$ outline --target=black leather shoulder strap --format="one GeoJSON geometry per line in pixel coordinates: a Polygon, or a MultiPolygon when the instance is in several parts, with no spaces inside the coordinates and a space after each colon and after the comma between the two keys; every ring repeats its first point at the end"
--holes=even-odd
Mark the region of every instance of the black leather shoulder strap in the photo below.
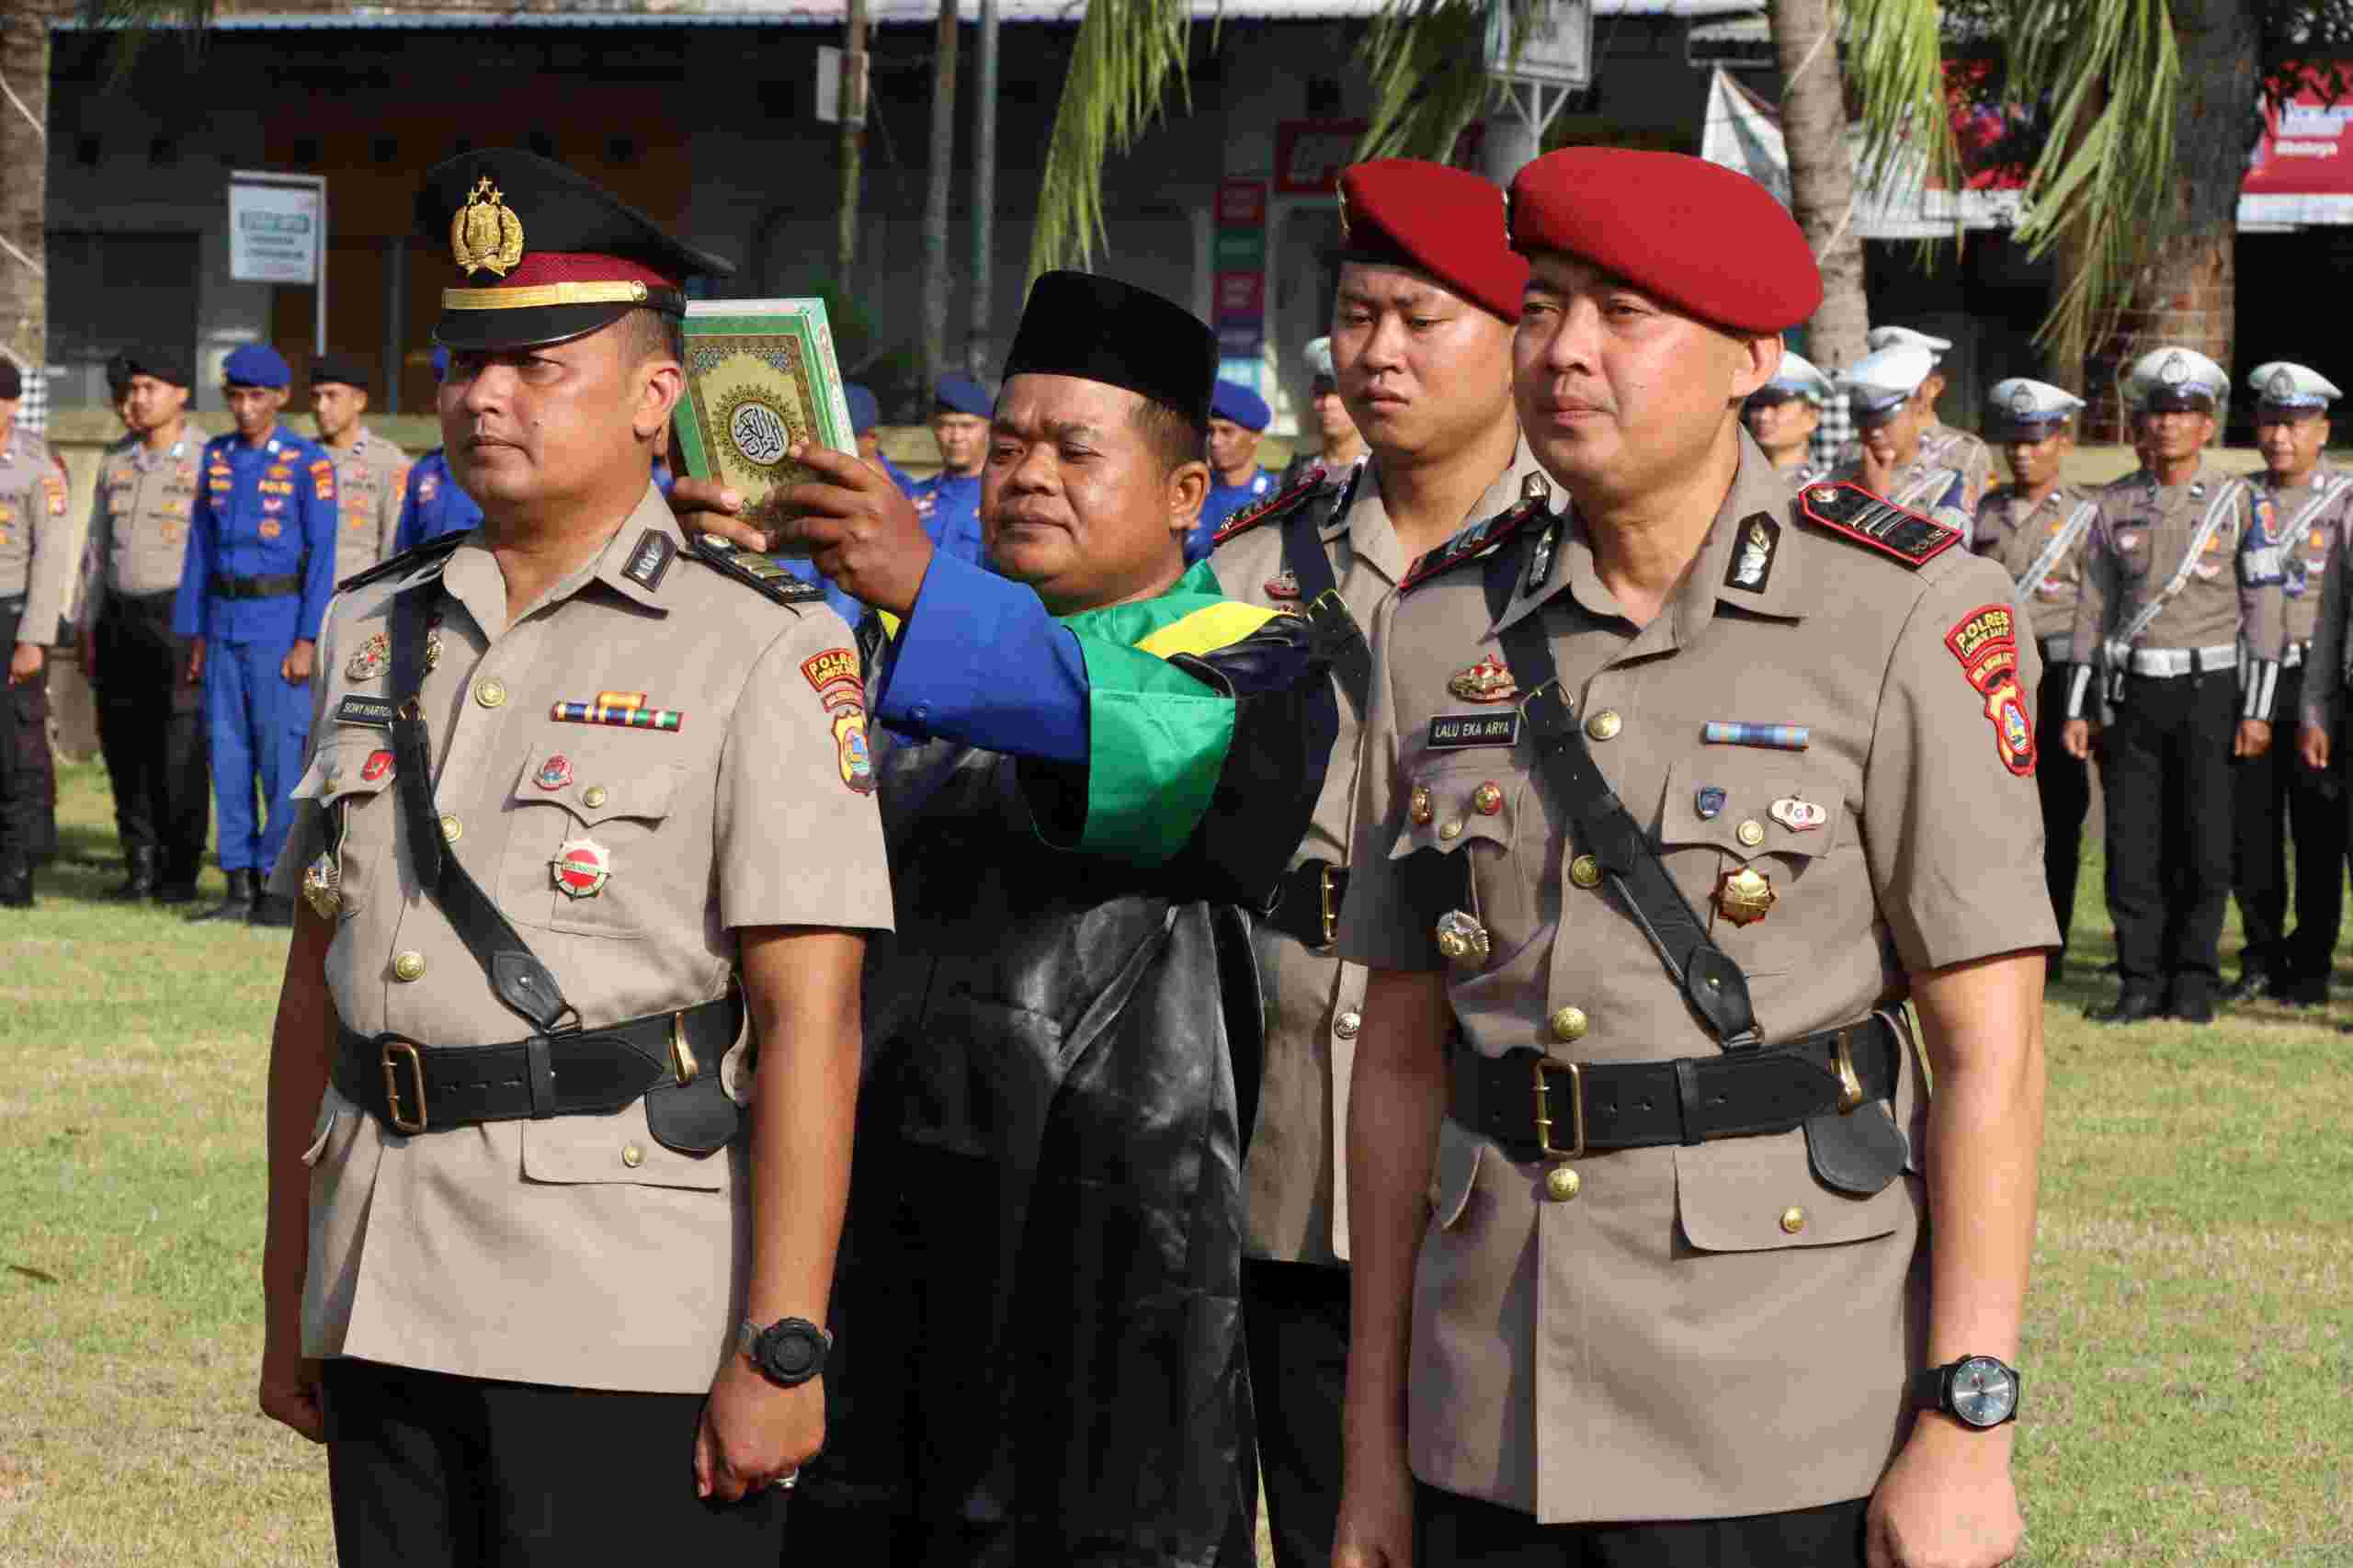
{"type": "Polygon", "coordinates": [[[688,539],[687,553],[722,574],[798,613],[801,605],[824,601],[824,589],[805,580],[771,558],[738,550],[715,535],[695,534],[688,539]]]}
{"type": "Polygon", "coordinates": [[[470,537],[467,529],[438,536],[406,551],[402,552],[340,581],[335,586],[338,593],[397,576],[434,562],[444,560],[470,537]]]}
{"type": "MultiPolygon", "coordinates": [[[[1305,615],[1315,633],[1320,651],[1330,658],[1335,675],[1347,693],[1360,722],[1368,716],[1372,660],[1369,643],[1339,593],[1326,546],[1321,536],[1324,520],[1331,514],[1321,505],[1302,505],[1293,508],[1286,523],[1283,544],[1285,564],[1298,581],[1305,615]]],[[[1344,512],[1355,488],[1353,477],[1338,488],[1336,505],[1344,512]]]]}
{"type": "Polygon", "coordinates": [[[390,727],[395,766],[394,789],[418,884],[441,910],[504,1004],[533,1024],[541,1034],[551,1032],[567,1012],[579,1021],[553,976],[460,862],[444,837],[433,796],[429,734],[418,702],[426,666],[426,618],[438,580],[414,585],[397,596],[392,607],[391,676],[395,714],[390,727]]]}
{"type": "MultiPolygon", "coordinates": [[[[1598,859],[1607,881],[1643,930],[1694,1011],[1725,1050],[1750,1049],[1760,1043],[1745,973],[1710,937],[1705,925],[1677,887],[1647,834],[1628,812],[1593,760],[1569,699],[1560,686],[1557,668],[1539,612],[1530,612],[1500,632],[1500,643],[1514,681],[1523,694],[1522,707],[1539,769],[1569,812],[1577,842],[1598,859]]],[[[1494,551],[1486,562],[1484,585],[1491,618],[1499,619],[1511,600],[1531,534],[1550,540],[1562,522],[1556,517],[1540,530],[1523,529],[1514,546],[1494,551]]]]}

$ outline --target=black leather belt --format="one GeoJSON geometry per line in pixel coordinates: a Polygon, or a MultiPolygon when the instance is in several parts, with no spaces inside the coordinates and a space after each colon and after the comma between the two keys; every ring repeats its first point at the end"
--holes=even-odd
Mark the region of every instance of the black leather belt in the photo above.
{"type": "Polygon", "coordinates": [[[233,600],[267,598],[299,595],[303,591],[304,580],[300,574],[283,574],[245,577],[215,574],[210,578],[210,592],[212,597],[233,600]]]}
{"type": "Polygon", "coordinates": [[[1278,883],[1275,903],[1265,918],[1267,925],[1316,951],[1328,951],[1335,940],[1337,918],[1348,882],[1348,869],[1320,859],[1307,859],[1286,872],[1278,883]]]}
{"type": "Polygon", "coordinates": [[[1459,1047],[1451,1062],[1449,1113],[1458,1124],[1497,1145],[1515,1162],[1575,1158],[1591,1152],[1700,1142],[1794,1131],[1813,1117],[1893,1097],[1899,1079],[1904,1041],[1890,1017],[1876,1012],[1859,1023],[1782,1044],[1707,1057],[1634,1063],[1566,1063],[1529,1049],[1494,1058],[1459,1047]]]}
{"type": "Polygon", "coordinates": [[[339,1046],[333,1074],[336,1089],[397,1133],[415,1134],[494,1121],[619,1112],[654,1088],[716,1073],[741,1028],[742,998],[734,994],[688,1008],[594,1028],[558,1031],[503,1044],[450,1047],[424,1045],[393,1033],[367,1037],[338,1024],[339,1046]]]}

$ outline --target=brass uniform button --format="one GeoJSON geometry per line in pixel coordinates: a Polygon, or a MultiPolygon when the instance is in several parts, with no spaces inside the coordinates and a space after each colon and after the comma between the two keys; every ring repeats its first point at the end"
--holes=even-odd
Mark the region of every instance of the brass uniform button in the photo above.
{"type": "Polygon", "coordinates": [[[487,709],[495,709],[504,705],[507,698],[507,692],[502,682],[494,677],[488,677],[478,682],[473,688],[473,696],[478,704],[487,709]]]}
{"type": "Polygon", "coordinates": [[[1356,1037],[1361,1027],[1361,1015],[1352,1010],[1341,1013],[1335,1021],[1334,1031],[1340,1039],[1350,1040],[1356,1037]]]}
{"type": "Polygon", "coordinates": [[[440,830],[446,842],[455,843],[462,836],[463,825],[460,818],[452,813],[443,813],[439,820],[440,830]]]}
{"type": "Polygon", "coordinates": [[[1754,847],[1761,844],[1765,835],[1765,831],[1761,824],[1754,819],[1746,819],[1740,823],[1735,831],[1735,835],[1739,843],[1745,846],[1754,847]]]}
{"type": "Polygon", "coordinates": [[[1779,1218],[1779,1226],[1784,1233],[1794,1235],[1803,1232],[1808,1220],[1805,1211],[1802,1207],[1792,1206],[1784,1210],[1779,1218]]]}
{"type": "Polygon", "coordinates": [[[392,962],[392,975],[398,982],[410,983],[422,978],[427,969],[423,954],[414,950],[404,950],[396,955],[392,962]]]}
{"type": "Polygon", "coordinates": [[[1434,808],[1430,793],[1427,787],[1416,786],[1411,794],[1409,811],[1411,820],[1417,825],[1426,825],[1434,818],[1434,808]]]}
{"type": "Polygon", "coordinates": [[[1557,1165],[1548,1171],[1545,1179],[1545,1192],[1548,1199],[1557,1202],[1564,1202],[1574,1199],[1581,1190],[1581,1176],[1573,1167],[1557,1165]]]}
{"type": "Polygon", "coordinates": [[[1597,857],[1589,854],[1579,855],[1573,860],[1569,869],[1572,882],[1580,889],[1591,889],[1598,885],[1602,879],[1602,871],[1597,857]]]}
{"type": "Polygon", "coordinates": [[[601,807],[608,799],[608,792],[606,788],[600,785],[592,785],[583,791],[582,799],[585,805],[592,809],[601,807]]]}
{"type": "Polygon", "coordinates": [[[1622,726],[1622,719],[1614,710],[1603,709],[1589,717],[1585,726],[1589,738],[1597,741],[1608,741],[1619,734],[1622,726]]]}
{"type": "Polygon", "coordinates": [[[1440,839],[1450,841],[1460,836],[1465,828],[1461,819],[1451,819],[1438,828],[1440,839]]]}
{"type": "Polygon", "coordinates": [[[1588,1032],[1589,1023],[1587,1016],[1581,1008],[1572,1005],[1562,1006],[1552,1013],[1549,1022],[1555,1040],[1563,1042],[1574,1041],[1584,1037],[1588,1032]]]}
{"type": "Polygon", "coordinates": [[[643,1152],[640,1146],[632,1142],[625,1145],[621,1153],[621,1160],[625,1166],[634,1169],[642,1165],[643,1159],[643,1152]]]}

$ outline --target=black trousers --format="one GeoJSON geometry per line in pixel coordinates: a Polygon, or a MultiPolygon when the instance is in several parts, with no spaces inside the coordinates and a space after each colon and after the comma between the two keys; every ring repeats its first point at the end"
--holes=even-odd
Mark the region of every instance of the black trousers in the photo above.
{"type": "Polygon", "coordinates": [[[2211,986],[2219,977],[2219,938],[2231,883],[2233,843],[2233,746],[2239,700],[2235,671],[2228,669],[2167,678],[2130,677],[2114,722],[2104,736],[2102,757],[2108,902],[2116,932],[2120,975],[2128,987],[2190,983],[2211,986]]]}
{"type": "Polygon", "coordinates": [[[1530,1515],[1417,1483],[1415,1488],[1415,1562],[1423,1568],[1476,1564],[1478,1568],[1864,1568],[1867,1497],[1790,1512],[1699,1520],[1541,1525],[1530,1515]]]}
{"type": "Polygon", "coordinates": [[[2273,744],[2262,757],[2236,761],[2234,890],[2245,935],[2241,963],[2265,969],[2282,982],[2326,978],[2340,928],[2347,833],[2346,809],[2336,777],[2305,768],[2299,755],[2297,733],[2304,669],[2282,670],[2279,681],[2273,744]],[[2294,841],[2294,934],[2285,926],[2290,902],[2287,839],[2294,841]]]}
{"type": "Polygon", "coordinates": [[[119,838],[127,855],[152,854],[165,884],[193,882],[199,869],[210,828],[211,796],[201,687],[181,681],[188,642],[171,634],[173,594],[140,597],[108,596],[94,629],[95,686],[99,737],[112,788],[119,838]]]}
{"type": "MultiPolygon", "coordinates": [[[[45,676],[19,686],[0,676],[0,870],[24,868],[48,860],[55,851],[55,778],[47,729],[49,710],[45,676]]],[[[0,597],[0,658],[12,654],[17,639],[25,600],[22,597],[0,597]]]]}
{"type": "Polygon", "coordinates": [[[2058,926],[2063,955],[2069,934],[2079,877],[2083,833],[2090,801],[2089,765],[2067,754],[2063,742],[2067,682],[2072,666],[2062,661],[2046,665],[2038,694],[2036,778],[2046,830],[2045,864],[2046,882],[2058,926]]]}
{"type": "Polygon", "coordinates": [[[1260,1463],[1276,1568],[1324,1568],[1330,1560],[1342,1480],[1342,1422],[1349,1333],[1350,1277],[1346,1267],[1245,1259],[1243,1277],[1245,1324],[1256,1415],[1260,1463]]]}
{"type": "Polygon", "coordinates": [[[782,1555],[789,1492],[766,1490],[736,1506],[695,1497],[692,1456],[703,1395],[611,1392],[482,1381],[340,1358],[324,1363],[330,1488],[337,1556],[342,1568],[573,1568],[590,1563],[690,1563],[716,1568],[776,1568],[782,1555]]]}

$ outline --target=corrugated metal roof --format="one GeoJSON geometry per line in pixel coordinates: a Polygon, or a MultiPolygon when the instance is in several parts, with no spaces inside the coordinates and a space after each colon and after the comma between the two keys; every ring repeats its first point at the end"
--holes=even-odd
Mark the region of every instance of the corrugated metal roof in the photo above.
{"type": "MultiPolygon", "coordinates": [[[[703,5],[675,5],[660,9],[596,9],[573,6],[562,10],[502,12],[379,8],[335,12],[244,12],[216,17],[207,27],[215,32],[726,27],[753,28],[829,27],[841,24],[847,10],[841,0],[814,0],[779,6],[769,0],[759,8],[709,0],[703,5]]],[[[1383,0],[1192,0],[1193,16],[1199,20],[1327,20],[1368,18],[1383,9],[1383,0]]],[[[1596,17],[1716,17],[1757,12],[1757,0],[1593,0],[1596,17]]],[[[998,17],[1006,23],[1076,23],[1085,11],[1085,0],[1000,0],[998,17]]],[[[929,25],[937,20],[938,7],[928,0],[870,0],[868,14],[871,26],[929,25]]],[[[90,31],[88,24],[76,16],[51,21],[58,31],[90,31]]],[[[979,19],[980,0],[958,0],[965,20],[979,19]]]]}

